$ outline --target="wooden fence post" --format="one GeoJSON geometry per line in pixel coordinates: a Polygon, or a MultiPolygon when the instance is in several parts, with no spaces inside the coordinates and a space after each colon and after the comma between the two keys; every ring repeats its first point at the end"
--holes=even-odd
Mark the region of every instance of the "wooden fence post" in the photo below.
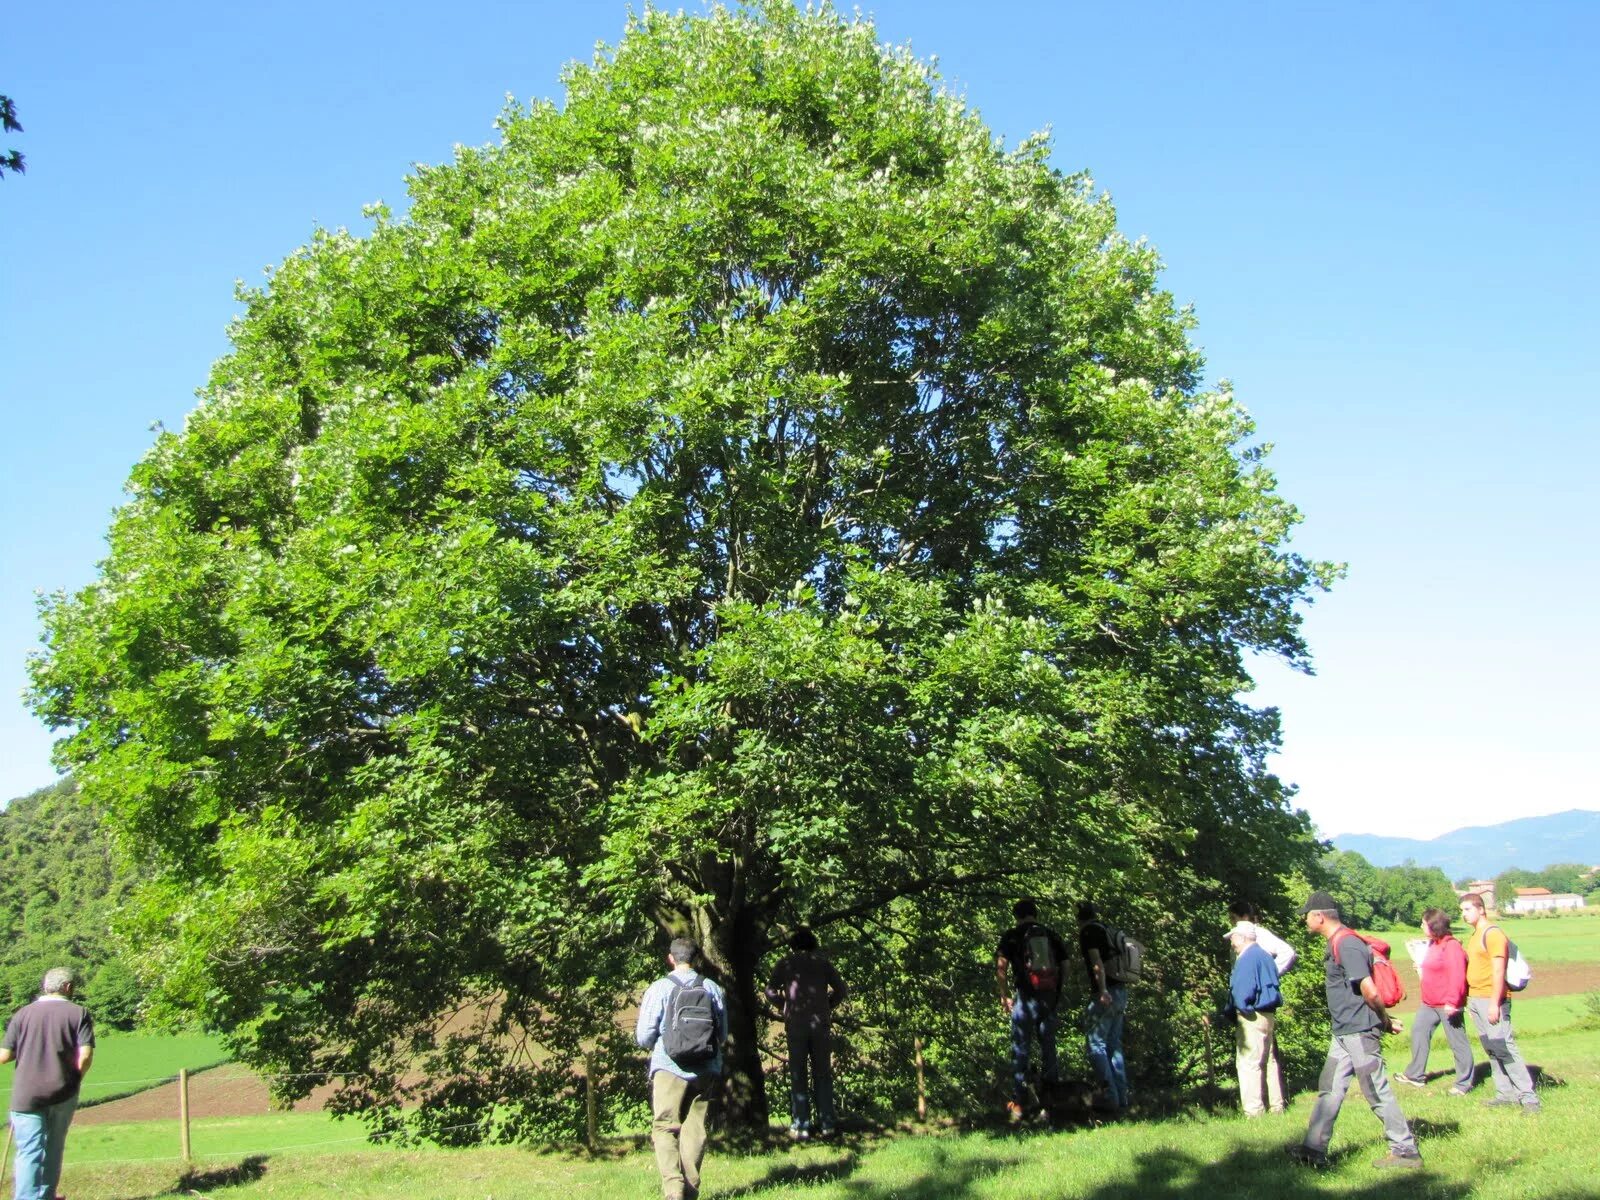
{"type": "Polygon", "coordinates": [[[591,1152],[598,1148],[598,1119],[594,1059],[592,1053],[585,1053],[585,1062],[586,1141],[591,1152]]]}
{"type": "Polygon", "coordinates": [[[186,1068],[181,1068],[178,1074],[181,1135],[181,1153],[183,1162],[188,1165],[192,1159],[191,1149],[188,1080],[188,1072],[186,1068]]]}
{"type": "Polygon", "coordinates": [[[927,1112],[925,1082],[925,1063],[923,1051],[923,1039],[919,1036],[914,1036],[914,1055],[917,1083],[917,1110],[919,1121],[926,1122],[927,1112]]]}

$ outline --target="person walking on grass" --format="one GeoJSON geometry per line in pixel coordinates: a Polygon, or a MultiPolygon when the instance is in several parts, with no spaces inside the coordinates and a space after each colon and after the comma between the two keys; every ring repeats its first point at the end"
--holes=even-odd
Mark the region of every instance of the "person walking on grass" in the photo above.
{"type": "Polygon", "coordinates": [[[1031,1040],[1036,1037],[1040,1048],[1042,1085],[1047,1090],[1058,1082],[1056,1029],[1066,947],[1057,933],[1037,920],[1038,910],[1035,901],[1024,898],[1012,907],[1016,924],[1001,936],[996,951],[996,972],[1002,1010],[1011,1022],[1013,1083],[1012,1096],[1006,1107],[1011,1122],[1022,1121],[1027,1094],[1027,1075],[1031,1040]],[[1012,984],[1008,992],[1008,973],[1012,984]]]}
{"type": "Polygon", "coordinates": [[[1119,948],[1111,929],[1101,920],[1094,904],[1084,900],[1077,905],[1080,950],[1088,977],[1090,1000],[1085,1018],[1086,1053],[1105,1091],[1103,1106],[1121,1113],[1130,1106],[1130,1093],[1123,1050],[1123,1035],[1128,997],[1127,984],[1118,976],[1119,948]]]}
{"type": "Polygon", "coordinates": [[[15,1142],[14,1200],[53,1200],[59,1182],[67,1133],[77,1105],[82,1080],[93,1061],[95,1038],[91,1014],[71,1000],[76,983],[73,971],[58,966],[44,973],[39,998],[15,1012],[0,1040],[0,1064],[16,1062],[10,1101],[10,1122],[15,1142]]]}
{"type": "Polygon", "coordinates": [[[802,925],[790,938],[791,953],[779,963],[765,994],[769,1003],[775,1005],[785,1027],[791,1085],[791,1136],[801,1141],[811,1137],[814,1114],[816,1135],[828,1138],[834,1131],[831,1049],[831,1014],[847,997],[847,987],[833,963],[818,952],[818,941],[813,931],[802,925]]]}
{"type": "Polygon", "coordinates": [[[1481,894],[1468,892],[1459,899],[1462,918],[1473,929],[1466,946],[1467,959],[1468,1008],[1489,1061],[1496,1094],[1484,1102],[1487,1107],[1520,1107],[1525,1116],[1535,1114],[1542,1110],[1529,1070],[1516,1044],[1511,1021],[1511,1002],[1506,982],[1509,940],[1502,930],[1490,923],[1481,894]]]}
{"type": "Polygon", "coordinates": [[[1276,1014],[1282,1000],[1278,971],[1270,954],[1256,942],[1256,926],[1246,920],[1234,926],[1228,936],[1237,957],[1230,978],[1231,1003],[1236,1027],[1236,1066],[1242,1109],[1246,1118],[1262,1117],[1269,1107],[1276,1115],[1286,1111],[1282,1073],[1276,1050],[1276,1014]]]}
{"type": "Polygon", "coordinates": [[[1313,892],[1301,910],[1308,930],[1326,940],[1324,962],[1326,998],[1332,1024],[1330,1047],[1319,1080],[1319,1092],[1303,1142],[1291,1146],[1288,1153],[1298,1162],[1317,1168],[1326,1166],[1333,1127],[1353,1077],[1381,1123],[1390,1149],[1387,1155],[1373,1164],[1380,1169],[1416,1169],[1423,1165],[1414,1137],[1386,1077],[1382,1055],[1381,1034],[1402,1032],[1402,1024],[1388,1014],[1372,978],[1372,952],[1365,942],[1342,924],[1337,903],[1327,892],[1313,892]]]}
{"type": "Polygon", "coordinates": [[[711,1091],[722,1073],[722,1049],[727,1033],[726,1001],[721,987],[695,970],[700,948],[690,938],[674,938],[666,958],[671,972],[649,986],[641,1002],[635,1033],[637,1045],[651,1051],[648,1069],[651,1086],[652,1119],[651,1134],[664,1200],[697,1200],[706,1138],[706,1117],[711,1091]]]}
{"type": "Polygon", "coordinates": [[[1421,1002],[1414,1021],[1411,1037],[1412,1057],[1406,1069],[1395,1073],[1395,1081],[1416,1088],[1425,1087],[1432,1035],[1435,1028],[1442,1026],[1455,1063],[1455,1080],[1448,1093],[1454,1096],[1466,1096],[1474,1086],[1474,1066],[1469,1039],[1464,1025],[1464,1013],[1467,1000],[1467,953],[1451,931],[1451,916],[1442,909],[1431,907],[1424,911],[1422,930],[1428,939],[1428,947],[1418,968],[1421,984],[1421,1002]]]}

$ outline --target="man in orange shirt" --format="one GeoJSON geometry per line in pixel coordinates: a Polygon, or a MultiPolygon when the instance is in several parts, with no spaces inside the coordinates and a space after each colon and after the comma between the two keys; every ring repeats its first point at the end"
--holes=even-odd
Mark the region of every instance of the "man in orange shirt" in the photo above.
{"type": "Polygon", "coordinates": [[[1511,1021],[1511,1004],[1505,980],[1510,944],[1504,932],[1489,922],[1481,894],[1468,892],[1460,898],[1460,909],[1463,919],[1474,931],[1467,941],[1468,1008],[1489,1061],[1497,1094],[1484,1103],[1491,1108],[1520,1106],[1525,1116],[1540,1112],[1541,1103],[1534,1090],[1531,1075],[1515,1043],[1511,1021]]]}

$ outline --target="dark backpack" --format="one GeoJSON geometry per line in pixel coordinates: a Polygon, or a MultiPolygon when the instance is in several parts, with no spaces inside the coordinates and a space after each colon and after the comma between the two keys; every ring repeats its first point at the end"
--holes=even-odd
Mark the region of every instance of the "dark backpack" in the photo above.
{"type": "Polygon", "coordinates": [[[1052,996],[1059,992],[1061,977],[1061,962],[1055,948],[1056,935],[1044,925],[1032,924],[1024,933],[1022,951],[1022,970],[1031,991],[1037,995],[1052,996]]]}
{"type": "Polygon", "coordinates": [[[1145,949],[1142,943],[1128,936],[1120,929],[1107,925],[1106,930],[1114,952],[1113,957],[1105,963],[1107,979],[1124,985],[1141,982],[1145,949]]]}
{"type": "Polygon", "coordinates": [[[1383,939],[1344,927],[1334,938],[1331,945],[1335,960],[1338,961],[1338,943],[1345,934],[1352,934],[1368,945],[1372,955],[1371,976],[1380,1001],[1386,1009],[1395,1007],[1405,999],[1406,991],[1388,956],[1392,947],[1383,939]]]}
{"type": "Polygon", "coordinates": [[[661,1043],[664,1053],[680,1067],[693,1068],[707,1065],[715,1058],[718,1049],[715,1007],[711,994],[699,975],[686,985],[670,974],[668,979],[673,989],[666,1001],[661,1043]]]}

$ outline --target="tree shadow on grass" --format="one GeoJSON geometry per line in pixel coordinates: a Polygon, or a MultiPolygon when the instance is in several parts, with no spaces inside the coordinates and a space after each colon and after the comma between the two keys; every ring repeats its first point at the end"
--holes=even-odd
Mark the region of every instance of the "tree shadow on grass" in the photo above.
{"type": "Polygon", "coordinates": [[[258,1181],[266,1174],[268,1159],[266,1155],[251,1155],[232,1165],[203,1170],[191,1169],[185,1172],[169,1190],[161,1195],[170,1196],[185,1196],[225,1187],[238,1186],[258,1181]]]}
{"type": "MultiPolygon", "coordinates": [[[[1021,1161],[1020,1157],[993,1155],[953,1157],[942,1148],[934,1148],[929,1156],[931,1162],[924,1174],[909,1180],[898,1179],[882,1183],[850,1179],[843,1182],[844,1193],[856,1200],[956,1200],[976,1193],[986,1179],[1017,1166],[1021,1161]]],[[[1040,1196],[1047,1194],[1047,1188],[1041,1188],[1040,1196]]]]}
{"type": "MultiPolygon", "coordinates": [[[[1380,1171],[1370,1166],[1376,1148],[1348,1149],[1330,1156],[1330,1166],[1318,1171],[1292,1162],[1282,1146],[1236,1148],[1211,1161],[1167,1148],[1146,1154],[1132,1173],[1081,1194],[1081,1200],[1210,1200],[1222,1196],[1232,1200],[1314,1200],[1336,1190],[1340,1195],[1382,1200],[1458,1200],[1462,1193],[1460,1181],[1435,1176],[1428,1170],[1380,1171]],[[1327,1186],[1336,1179],[1337,1188],[1327,1186]]],[[[1575,1189],[1568,1192],[1541,1195],[1540,1200],[1578,1200],[1595,1196],[1591,1191],[1575,1189]]],[[[1438,1126],[1433,1136],[1444,1136],[1438,1126]]]]}
{"type": "Polygon", "coordinates": [[[838,1159],[812,1163],[786,1163],[772,1167],[763,1177],[751,1183],[730,1189],[717,1189],[718,1198],[749,1197],[798,1185],[810,1185],[845,1179],[859,1167],[859,1157],[852,1151],[838,1159]]]}

